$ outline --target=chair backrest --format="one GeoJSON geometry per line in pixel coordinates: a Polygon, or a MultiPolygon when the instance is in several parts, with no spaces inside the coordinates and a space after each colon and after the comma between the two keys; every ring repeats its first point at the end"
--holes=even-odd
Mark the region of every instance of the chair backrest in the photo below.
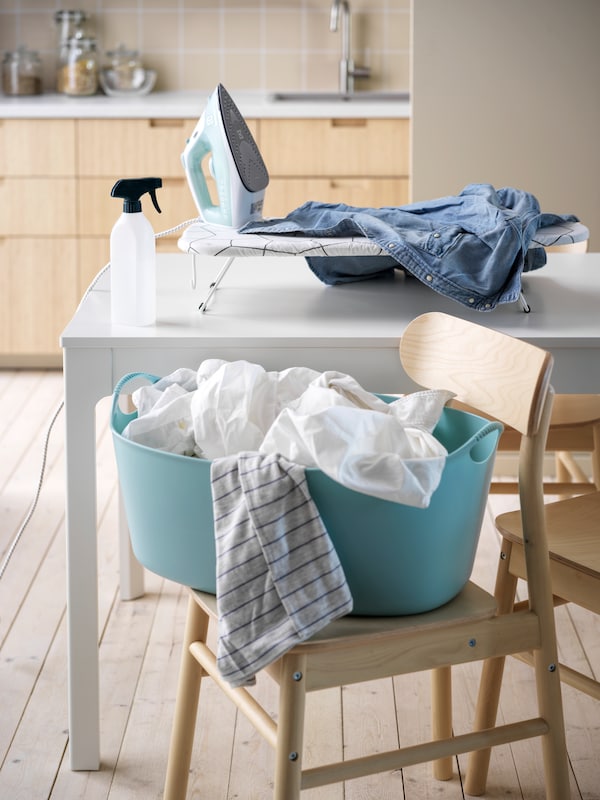
{"type": "Polygon", "coordinates": [[[477,324],[439,312],[431,312],[419,316],[410,323],[402,335],[400,345],[400,359],[405,372],[421,387],[452,390],[456,395],[458,400],[516,429],[525,436],[532,436],[538,432],[542,413],[548,392],[553,356],[540,348],[510,336],[477,324]]]}
{"type": "Polygon", "coordinates": [[[409,377],[425,388],[447,389],[455,392],[458,400],[517,429],[522,435],[519,459],[519,487],[520,507],[525,543],[525,555],[530,607],[541,615],[548,630],[553,618],[543,491],[543,459],[554,394],[549,382],[553,360],[548,352],[515,338],[470,322],[437,312],[431,312],[418,317],[407,326],[400,343],[400,357],[402,365],[409,377]]]}

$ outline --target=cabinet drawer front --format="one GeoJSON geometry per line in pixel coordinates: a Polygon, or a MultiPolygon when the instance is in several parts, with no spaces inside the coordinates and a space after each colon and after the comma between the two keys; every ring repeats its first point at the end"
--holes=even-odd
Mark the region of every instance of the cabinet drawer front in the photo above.
{"type": "Polygon", "coordinates": [[[330,179],[308,178],[274,178],[270,182],[266,192],[264,210],[265,216],[283,216],[309,200],[331,203],[344,203],[357,206],[378,207],[389,205],[396,206],[403,205],[409,202],[409,178],[346,178],[330,179]]]}
{"type": "Polygon", "coordinates": [[[0,354],[60,354],[59,336],[75,310],[78,301],[77,290],[77,243],[75,238],[65,239],[56,238],[40,239],[25,238],[13,239],[0,239],[0,348],[0,354]]]}
{"type": "Polygon", "coordinates": [[[9,236],[52,236],[77,234],[76,211],[76,178],[7,178],[0,181],[0,235],[9,236]]]}
{"type": "Polygon", "coordinates": [[[312,119],[308,120],[288,119],[260,121],[260,148],[271,176],[365,176],[407,176],[409,172],[409,122],[404,119],[312,119]]]}
{"type": "Polygon", "coordinates": [[[75,153],[75,120],[0,120],[0,175],[9,176],[74,176],[76,164],[75,153]]]}
{"type": "MultiPolygon", "coordinates": [[[[163,178],[179,178],[185,175],[180,159],[187,140],[194,129],[198,119],[113,120],[94,119],[78,121],[78,152],[79,174],[83,176],[108,176],[115,180],[125,177],[145,177],[150,175],[163,178]]],[[[256,124],[248,120],[249,129],[256,133],[256,124]]]]}
{"type": "Polygon", "coordinates": [[[181,119],[171,120],[117,120],[93,119],[78,121],[78,150],[79,174],[83,176],[107,176],[115,180],[125,177],[180,177],[183,172],[180,155],[185,146],[185,141],[193,129],[194,121],[181,119]]]}

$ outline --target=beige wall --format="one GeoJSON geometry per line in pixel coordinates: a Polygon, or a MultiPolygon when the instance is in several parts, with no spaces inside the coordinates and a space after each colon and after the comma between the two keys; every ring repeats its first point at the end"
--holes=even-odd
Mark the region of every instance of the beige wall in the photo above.
{"type": "MultiPolygon", "coordinates": [[[[337,62],[340,52],[340,35],[329,32],[330,0],[68,0],[0,0],[0,50],[11,50],[22,44],[40,51],[45,70],[45,87],[48,92],[54,89],[57,32],[52,18],[58,8],[81,8],[90,12],[101,52],[123,43],[141,52],[145,65],[156,68],[159,74],[157,90],[212,89],[220,80],[230,89],[337,89],[337,62]]],[[[410,0],[352,0],[355,60],[372,68],[372,79],[362,83],[361,88],[405,90],[409,84],[410,0]]]]}
{"type": "Polygon", "coordinates": [[[600,250],[600,2],[593,0],[414,0],[412,46],[414,54],[413,88],[412,187],[415,201],[459,192],[466,183],[483,182],[524,189],[538,196],[543,211],[576,214],[591,229],[590,250],[600,250]]]}

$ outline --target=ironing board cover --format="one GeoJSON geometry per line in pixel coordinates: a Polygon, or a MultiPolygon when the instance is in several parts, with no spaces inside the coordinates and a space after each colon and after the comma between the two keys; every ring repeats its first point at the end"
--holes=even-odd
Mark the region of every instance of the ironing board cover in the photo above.
{"type": "MultiPolygon", "coordinates": [[[[241,234],[234,228],[203,222],[196,222],[188,227],[178,241],[178,247],[184,252],[207,256],[232,257],[281,256],[310,257],[369,256],[387,255],[383,249],[365,237],[357,236],[336,238],[332,237],[316,238],[296,235],[292,236],[249,233],[241,234]]],[[[587,240],[589,236],[589,229],[579,222],[567,222],[538,229],[530,247],[545,247],[569,244],[587,240]]]]}

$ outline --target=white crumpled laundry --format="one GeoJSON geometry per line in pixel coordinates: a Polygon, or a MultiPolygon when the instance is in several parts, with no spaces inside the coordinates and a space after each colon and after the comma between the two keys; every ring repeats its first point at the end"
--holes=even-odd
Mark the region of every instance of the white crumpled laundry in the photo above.
{"type": "Polygon", "coordinates": [[[296,366],[280,372],[268,372],[261,366],[244,361],[230,362],[210,358],[203,362],[195,375],[191,370],[179,370],[155,384],[138,389],[132,397],[140,415],[123,431],[126,437],[145,445],[183,454],[214,459],[242,452],[278,453],[288,460],[306,467],[316,467],[349,488],[384,499],[425,508],[440,481],[447,452],[432,434],[444,406],[453,394],[444,390],[430,390],[406,395],[388,404],[362,387],[350,376],[332,371],[320,373],[311,369],[296,366]]]}
{"type": "Polygon", "coordinates": [[[295,463],[317,467],[332,478],[350,489],[391,501],[426,508],[441,478],[447,451],[432,434],[444,406],[453,395],[446,391],[426,391],[409,394],[389,404],[380,401],[384,409],[368,409],[354,405],[343,395],[311,385],[303,395],[296,407],[283,409],[271,427],[259,449],[264,453],[276,452],[295,463]]]}
{"type": "Polygon", "coordinates": [[[316,371],[306,368],[292,368],[279,372],[268,372],[261,366],[245,361],[228,362],[213,359],[203,362],[198,371],[198,385],[191,406],[196,443],[200,446],[205,457],[211,459],[235,454],[241,451],[257,451],[270,427],[281,410],[302,395],[308,385],[321,374],[316,371]]]}

